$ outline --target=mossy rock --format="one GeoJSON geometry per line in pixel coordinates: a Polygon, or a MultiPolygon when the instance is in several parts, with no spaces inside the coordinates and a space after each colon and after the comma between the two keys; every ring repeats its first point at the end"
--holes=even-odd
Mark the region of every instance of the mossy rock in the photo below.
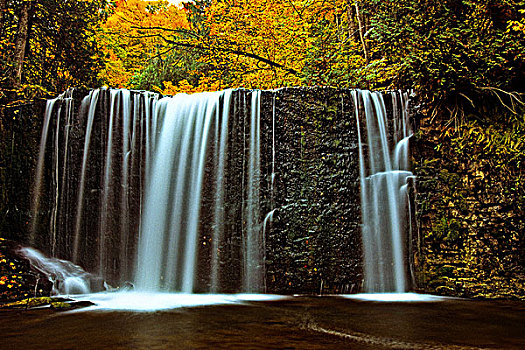
{"type": "Polygon", "coordinates": [[[437,293],[441,295],[446,295],[453,296],[457,294],[455,289],[451,287],[443,285],[442,286],[438,286],[436,289],[436,293],[437,293]]]}
{"type": "Polygon", "coordinates": [[[450,277],[454,277],[455,275],[455,266],[445,265],[440,268],[439,269],[439,274],[443,276],[450,277]]]}
{"type": "Polygon", "coordinates": [[[49,297],[38,297],[36,298],[30,298],[22,300],[1,305],[0,308],[9,309],[24,309],[37,308],[49,306],[51,309],[58,310],[67,310],[80,308],[84,307],[93,306],[94,304],[89,301],[77,301],[70,299],[65,298],[49,297]]]}
{"type": "Polygon", "coordinates": [[[50,305],[51,308],[57,310],[61,310],[70,309],[74,306],[73,305],[67,302],[52,302],[50,305]]]}
{"type": "Polygon", "coordinates": [[[0,237],[0,302],[6,302],[20,300],[26,301],[28,296],[45,297],[49,297],[52,287],[52,283],[46,277],[31,267],[29,261],[20,255],[18,251],[21,246],[16,242],[0,237]],[[37,283],[37,288],[34,287],[37,283]]]}
{"type": "Polygon", "coordinates": [[[39,307],[51,304],[54,300],[54,298],[48,297],[37,297],[35,298],[29,298],[21,300],[15,302],[7,303],[2,305],[1,308],[32,308],[39,307]]]}

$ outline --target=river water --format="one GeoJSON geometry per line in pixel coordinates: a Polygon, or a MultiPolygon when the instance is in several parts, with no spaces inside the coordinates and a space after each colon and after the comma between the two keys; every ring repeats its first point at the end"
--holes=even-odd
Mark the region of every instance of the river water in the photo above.
{"type": "Polygon", "coordinates": [[[323,297],[286,297],[273,300],[246,301],[241,298],[215,304],[211,301],[207,305],[189,306],[153,311],[108,310],[103,308],[59,312],[46,309],[22,311],[4,310],[0,312],[0,330],[2,337],[0,348],[5,349],[249,349],[485,349],[525,349],[525,303],[502,301],[478,301],[449,298],[407,302],[382,302],[335,296],[323,297]]]}

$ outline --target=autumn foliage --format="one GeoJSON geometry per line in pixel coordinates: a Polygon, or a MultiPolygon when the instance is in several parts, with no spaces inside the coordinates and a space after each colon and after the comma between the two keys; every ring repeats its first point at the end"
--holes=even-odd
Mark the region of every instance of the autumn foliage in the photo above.
{"type": "Polygon", "coordinates": [[[2,77],[0,83],[4,92],[29,87],[57,93],[72,85],[92,87],[103,84],[110,86],[154,90],[168,94],[239,87],[268,89],[286,86],[313,85],[380,89],[415,88],[430,106],[444,111],[471,104],[474,94],[496,88],[507,92],[519,90],[524,73],[525,43],[524,18],[525,4],[524,0],[425,0],[324,1],[320,0],[201,0],[181,2],[134,0],[92,0],[88,1],[30,0],[0,0],[1,25],[0,32],[2,77]]]}
{"type": "Polygon", "coordinates": [[[124,53],[116,54],[117,50],[126,50],[130,47],[143,48],[141,56],[144,72],[152,65],[163,71],[168,65],[171,71],[181,71],[181,78],[173,80],[173,73],[155,81],[153,88],[166,93],[191,92],[232,87],[261,88],[265,89],[301,85],[333,85],[358,86],[358,78],[347,69],[349,65],[357,67],[365,63],[358,40],[357,21],[354,7],[342,1],[328,3],[321,1],[243,0],[231,2],[221,1],[198,1],[194,3],[185,3],[180,7],[159,2],[162,11],[152,13],[141,0],[131,0],[117,3],[113,14],[104,25],[106,32],[106,50],[110,60],[103,75],[110,85],[145,87],[152,88],[152,86],[136,80],[128,67],[140,68],[136,55],[129,57],[124,53]],[[180,21],[180,14],[186,14],[188,21],[180,21]],[[173,20],[167,23],[164,16],[173,20]]]}
{"type": "Polygon", "coordinates": [[[111,9],[112,13],[101,27],[99,35],[100,43],[106,59],[105,68],[98,74],[109,86],[120,87],[128,87],[132,84],[133,78],[151,59],[165,55],[166,47],[163,37],[164,33],[175,30],[188,28],[188,23],[184,11],[178,7],[169,5],[169,3],[160,1],[151,3],[140,0],[118,0],[111,9]]]}

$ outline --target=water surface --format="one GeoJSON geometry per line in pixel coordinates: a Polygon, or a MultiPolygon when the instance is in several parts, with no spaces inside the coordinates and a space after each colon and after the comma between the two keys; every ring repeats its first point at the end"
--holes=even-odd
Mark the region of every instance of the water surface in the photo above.
{"type": "Polygon", "coordinates": [[[283,299],[254,301],[247,297],[232,297],[229,303],[213,303],[154,311],[93,310],[58,312],[50,310],[10,311],[0,311],[0,331],[3,336],[0,348],[11,349],[272,349],[477,349],[481,348],[512,349],[525,349],[525,308],[523,303],[498,301],[494,302],[453,299],[440,299],[432,301],[388,302],[333,297],[291,297],[283,299]]]}

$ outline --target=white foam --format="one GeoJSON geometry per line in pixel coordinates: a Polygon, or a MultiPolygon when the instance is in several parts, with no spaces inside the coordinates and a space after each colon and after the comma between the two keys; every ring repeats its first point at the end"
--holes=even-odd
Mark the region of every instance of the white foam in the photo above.
{"type": "Polygon", "coordinates": [[[237,301],[273,301],[280,300],[288,298],[288,297],[283,295],[265,294],[257,294],[246,293],[242,294],[235,294],[234,297],[235,297],[237,301]]]}
{"type": "Polygon", "coordinates": [[[391,302],[432,302],[441,301],[447,299],[447,297],[445,297],[427,294],[407,293],[363,293],[361,294],[340,295],[342,297],[350,299],[368,301],[391,302]]]}
{"type": "Polygon", "coordinates": [[[63,282],[63,285],[61,289],[64,293],[69,295],[72,294],[83,294],[91,292],[88,285],[88,281],[84,278],[78,276],[74,276],[72,277],[66,277],[63,282]]]}
{"type": "Polygon", "coordinates": [[[96,305],[78,310],[78,311],[111,310],[146,311],[153,311],[164,310],[188,307],[194,307],[212,305],[237,304],[252,301],[269,301],[287,298],[286,296],[263,294],[197,294],[177,293],[143,292],[132,291],[128,292],[114,292],[87,294],[75,297],[75,300],[84,301],[90,301],[96,305]]]}

